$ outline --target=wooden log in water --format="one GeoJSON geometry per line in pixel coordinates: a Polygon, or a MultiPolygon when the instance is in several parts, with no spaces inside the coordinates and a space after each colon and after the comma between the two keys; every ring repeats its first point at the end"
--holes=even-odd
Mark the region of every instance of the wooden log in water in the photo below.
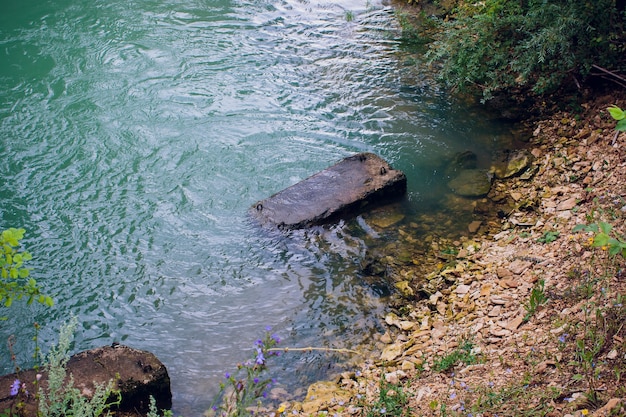
{"type": "Polygon", "coordinates": [[[262,224],[267,224],[289,229],[300,228],[331,222],[342,216],[353,215],[372,205],[379,204],[401,197],[406,193],[406,177],[404,173],[394,169],[383,159],[372,153],[360,153],[343,159],[336,164],[253,205],[251,212],[262,224]]]}

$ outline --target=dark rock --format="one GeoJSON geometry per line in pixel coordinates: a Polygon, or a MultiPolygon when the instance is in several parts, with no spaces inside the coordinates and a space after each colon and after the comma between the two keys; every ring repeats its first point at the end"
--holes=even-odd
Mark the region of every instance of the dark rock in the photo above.
{"type": "Polygon", "coordinates": [[[459,172],[459,175],[448,183],[449,188],[458,195],[466,197],[481,197],[486,195],[490,192],[492,178],[489,173],[483,170],[475,169],[463,170],[459,172]]]}
{"type": "MultiPolygon", "coordinates": [[[[121,404],[113,408],[116,416],[146,416],[149,408],[149,397],[154,396],[158,410],[171,409],[172,401],[170,382],[166,367],[151,353],[134,349],[123,345],[115,345],[93,349],[79,353],[71,357],[66,366],[68,381],[71,375],[74,382],[74,387],[80,390],[85,397],[91,397],[95,391],[94,383],[106,384],[113,379],[115,389],[119,389],[121,396],[121,404]]],[[[12,409],[19,400],[24,404],[23,415],[36,417],[37,411],[37,400],[33,397],[37,390],[35,386],[37,371],[32,369],[15,374],[11,374],[0,377],[0,410],[12,409]],[[10,397],[10,388],[16,378],[26,384],[26,388],[31,394],[27,399],[21,394],[17,397],[10,397]]],[[[47,386],[47,377],[46,372],[40,372],[42,376],[38,383],[44,390],[47,386]]]]}
{"type": "Polygon", "coordinates": [[[372,153],[361,153],[344,159],[338,163],[272,196],[253,205],[250,213],[263,224],[272,224],[282,228],[299,228],[331,222],[340,216],[357,213],[367,207],[389,201],[406,194],[406,176],[400,170],[395,170],[384,160],[372,153]]]}

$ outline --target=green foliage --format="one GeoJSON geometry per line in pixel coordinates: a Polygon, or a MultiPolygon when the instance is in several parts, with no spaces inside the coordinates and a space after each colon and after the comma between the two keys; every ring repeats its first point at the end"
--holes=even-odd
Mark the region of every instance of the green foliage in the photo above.
{"type": "Polygon", "coordinates": [[[560,232],[556,231],[546,231],[543,235],[542,237],[537,240],[540,243],[550,243],[556,241],[560,234],[560,232]]]}
{"type": "Polygon", "coordinates": [[[383,376],[379,383],[379,395],[377,400],[372,404],[368,404],[364,407],[365,417],[385,417],[389,416],[408,417],[412,415],[410,408],[408,407],[409,397],[402,386],[388,382],[383,376]]]}
{"type": "Polygon", "coordinates": [[[156,405],[156,401],[154,397],[151,395],[150,397],[149,410],[147,414],[147,417],[173,417],[173,414],[171,410],[162,410],[162,414],[160,414],[156,405]]]}
{"type": "Polygon", "coordinates": [[[433,368],[436,372],[443,372],[450,369],[460,362],[466,365],[477,363],[478,359],[475,353],[472,352],[474,346],[471,340],[468,339],[463,341],[459,347],[452,352],[434,361],[433,368]]]}
{"type": "Polygon", "coordinates": [[[588,75],[593,65],[600,65],[613,68],[623,65],[623,16],[616,12],[612,0],[557,0],[548,2],[544,0],[487,0],[459,8],[454,19],[441,22],[441,30],[429,53],[432,62],[441,62],[441,78],[449,86],[461,89],[469,89],[480,92],[486,101],[501,92],[542,95],[556,90],[572,77],[582,79],[588,75]]]}
{"type": "Polygon", "coordinates": [[[73,378],[70,374],[69,381],[66,381],[66,365],[69,359],[69,349],[78,320],[74,316],[67,325],[61,327],[58,345],[52,347],[47,357],[45,368],[48,374],[48,383],[46,389],[40,387],[38,392],[39,402],[38,417],[63,417],[67,416],[80,417],[95,417],[109,414],[107,410],[114,405],[119,404],[121,397],[113,390],[113,380],[106,384],[95,384],[95,391],[90,399],[83,396],[78,388],[74,387],[73,378]],[[117,395],[117,400],[110,403],[110,397],[117,395]]]}
{"type": "Polygon", "coordinates": [[[613,231],[613,227],[608,223],[604,222],[600,222],[587,225],[578,225],[572,230],[575,232],[582,231],[595,233],[592,243],[592,247],[599,247],[604,249],[608,249],[609,255],[614,256],[621,254],[622,257],[626,259],[626,237],[619,235],[613,231]]]}
{"type": "Polygon", "coordinates": [[[547,297],[545,293],[545,280],[539,280],[535,285],[532,290],[528,302],[524,306],[527,313],[524,317],[524,321],[528,321],[536,312],[539,307],[547,302],[547,297]]]}
{"type": "Polygon", "coordinates": [[[614,105],[607,108],[612,118],[617,121],[615,128],[617,132],[626,131],[626,112],[620,108],[614,105]]]}
{"type": "Polygon", "coordinates": [[[29,276],[30,272],[23,264],[32,259],[32,255],[28,251],[19,251],[20,241],[24,236],[25,230],[21,229],[10,228],[2,232],[0,236],[0,303],[6,307],[10,307],[14,300],[27,299],[27,303],[30,304],[35,301],[47,306],[52,306],[53,302],[52,298],[46,295],[42,294],[36,280],[29,276]]]}

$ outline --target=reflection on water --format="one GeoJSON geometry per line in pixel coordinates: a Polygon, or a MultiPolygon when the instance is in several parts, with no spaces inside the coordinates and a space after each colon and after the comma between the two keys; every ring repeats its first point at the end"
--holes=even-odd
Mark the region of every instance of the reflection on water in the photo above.
{"type": "MultiPolygon", "coordinates": [[[[55,339],[56,329],[71,313],[79,317],[76,350],[117,342],[152,351],[167,365],[173,383],[175,414],[198,415],[208,405],[224,373],[248,357],[253,343],[270,324],[289,346],[359,347],[379,331],[389,289],[376,280],[384,275],[370,259],[385,256],[397,241],[423,242],[441,225],[453,229],[466,221],[450,204],[442,167],[454,154],[471,149],[483,165],[498,147],[505,129],[449,100],[420,68],[419,60],[401,45],[393,10],[381,1],[324,0],[246,1],[60,1],[6,0],[0,18],[0,147],[5,163],[0,168],[0,227],[24,227],[27,231],[26,247],[35,255],[31,272],[57,301],[53,310],[17,306],[10,311],[17,317],[0,325],[0,340],[16,334],[15,352],[21,364],[30,361],[33,321],[45,324],[39,338],[43,345],[55,339]],[[248,206],[356,152],[375,152],[408,175],[409,193],[400,206],[404,219],[387,229],[375,227],[371,213],[327,227],[281,234],[259,230],[247,219],[248,206]]],[[[284,356],[277,367],[280,385],[291,388],[342,368],[346,357],[317,353],[284,356]]],[[[5,345],[0,356],[5,373],[13,368],[5,345]]]]}

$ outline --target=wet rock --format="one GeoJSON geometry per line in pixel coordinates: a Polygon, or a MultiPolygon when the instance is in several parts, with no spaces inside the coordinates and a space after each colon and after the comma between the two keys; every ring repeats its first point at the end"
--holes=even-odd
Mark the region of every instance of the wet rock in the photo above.
{"type": "Polygon", "coordinates": [[[504,151],[497,154],[494,158],[492,166],[492,170],[496,177],[496,178],[503,179],[513,177],[521,174],[527,170],[531,165],[534,158],[530,152],[526,150],[516,150],[512,151],[504,151]]]}
{"type": "Polygon", "coordinates": [[[301,228],[331,222],[341,216],[360,211],[365,207],[383,203],[403,196],[406,192],[406,175],[400,171],[395,170],[383,159],[373,153],[362,153],[346,158],[334,165],[288,188],[254,204],[250,211],[251,215],[264,224],[276,225],[280,228],[301,228]]]}
{"type": "Polygon", "coordinates": [[[476,169],[469,170],[463,170],[459,172],[458,176],[448,183],[449,188],[458,195],[466,197],[481,197],[487,195],[489,192],[491,187],[492,179],[490,175],[487,171],[476,169]]]}

